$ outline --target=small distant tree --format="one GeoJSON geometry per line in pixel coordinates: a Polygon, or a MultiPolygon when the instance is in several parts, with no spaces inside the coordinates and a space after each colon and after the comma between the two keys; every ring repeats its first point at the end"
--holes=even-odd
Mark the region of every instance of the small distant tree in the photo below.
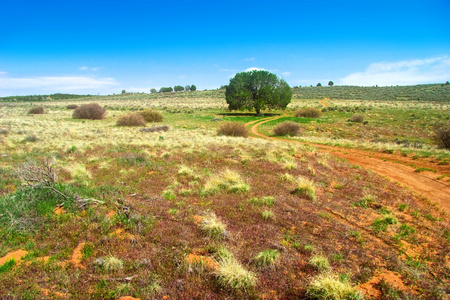
{"type": "Polygon", "coordinates": [[[185,88],[186,91],[190,91],[191,88],[190,85],[186,85],[185,88]]]}
{"type": "Polygon", "coordinates": [[[149,91],[153,94],[158,92],[157,91],[157,90],[153,88],[149,91]]]}
{"type": "Polygon", "coordinates": [[[449,85],[450,83],[449,81],[446,81],[445,85],[449,85]]]}
{"type": "Polygon", "coordinates": [[[242,72],[238,73],[231,79],[229,84],[226,88],[225,94],[226,100],[229,106],[229,110],[254,109],[258,115],[262,109],[269,108],[278,108],[285,109],[290,102],[292,97],[292,91],[289,85],[284,80],[279,78],[274,74],[264,70],[254,70],[249,72],[242,72]]]}
{"type": "Polygon", "coordinates": [[[126,94],[126,90],[122,90],[121,94],[122,92],[122,94],[126,94]]]}
{"type": "Polygon", "coordinates": [[[179,85],[175,86],[174,85],[174,90],[175,92],[179,92],[184,91],[184,87],[183,87],[179,85]]]}
{"type": "Polygon", "coordinates": [[[160,91],[161,93],[172,92],[173,90],[173,88],[171,87],[162,87],[161,89],[160,87],[160,91]]]}
{"type": "Polygon", "coordinates": [[[328,86],[332,87],[334,84],[334,82],[333,81],[329,81],[328,84],[328,86]]]}
{"type": "Polygon", "coordinates": [[[192,91],[196,91],[197,89],[198,88],[194,85],[191,85],[190,90],[192,91]]]}
{"type": "Polygon", "coordinates": [[[322,86],[320,82],[315,86],[320,87],[322,86]]]}

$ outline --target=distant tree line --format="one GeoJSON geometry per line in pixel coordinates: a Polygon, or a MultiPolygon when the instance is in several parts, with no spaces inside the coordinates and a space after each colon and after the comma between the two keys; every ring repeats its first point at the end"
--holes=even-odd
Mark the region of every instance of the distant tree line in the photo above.
{"type": "Polygon", "coordinates": [[[415,100],[438,101],[450,101],[450,83],[434,84],[427,84],[407,86],[388,86],[384,87],[380,86],[365,87],[359,86],[336,86],[329,84],[329,88],[325,88],[320,85],[308,87],[293,87],[293,98],[302,99],[322,99],[325,97],[332,99],[344,99],[367,100],[415,100]]]}
{"type": "Polygon", "coordinates": [[[44,95],[36,95],[20,96],[16,96],[0,97],[0,102],[7,102],[12,101],[23,102],[34,101],[32,102],[45,101],[56,101],[68,99],[75,99],[82,98],[91,97],[91,95],[80,95],[70,94],[54,93],[56,94],[44,95]]]}
{"type": "Polygon", "coordinates": [[[184,87],[180,85],[177,85],[172,88],[173,87],[161,87],[159,91],[153,88],[149,91],[152,93],[164,93],[171,92],[176,91],[174,92],[191,91],[196,91],[197,89],[198,88],[194,85],[187,85],[184,87]]]}

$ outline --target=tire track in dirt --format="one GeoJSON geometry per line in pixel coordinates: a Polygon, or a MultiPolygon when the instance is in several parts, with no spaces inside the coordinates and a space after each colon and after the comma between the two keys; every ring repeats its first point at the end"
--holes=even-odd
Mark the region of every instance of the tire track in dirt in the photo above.
{"type": "MultiPolygon", "coordinates": [[[[335,146],[330,146],[304,142],[290,140],[277,137],[271,137],[258,132],[258,126],[265,123],[275,120],[285,116],[276,116],[249,122],[245,124],[246,127],[251,125],[251,132],[254,136],[266,139],[316,146],[320,152],[325,152],[348,161],[352,163],[373,171],[414,191],[433,202],[437,202],[440,206],[448,212],[450,212],[450,185],[435,179],[424,173],[417,173],[415,168],[405,164],[410,164],[411,159],[406,158],[393,154],[389,154],[389,158],[393,161],[388,160],[387,156],[377,152],[351,149],[335,146]]],[[[445,174],[449,174],[450,166],[440,166],[436,174],[432,175],[436,177],[445,174]]],[[[414,164],[422,167],[426,167],[433,169],[437,169],[437,164],[432,165],[423,161],[419,162],[414,161],[414,164]]]]}

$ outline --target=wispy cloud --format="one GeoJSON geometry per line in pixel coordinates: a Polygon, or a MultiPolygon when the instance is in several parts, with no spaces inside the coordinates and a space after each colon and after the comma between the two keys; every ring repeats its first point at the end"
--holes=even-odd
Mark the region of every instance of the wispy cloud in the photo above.
{"type": "Polygon", "coordinates": [[[84,76],[53,76],[31,77],[15,77],[7,76],[5,71],[0,74],[0,95],[21,95],[55,93],[59,92],[68,93],[88,93],[92,94],[101,93],[109,93],[115,87],[120,84],[113,78],[100,78],[84,76]]]}
{"type": "Polygon", "coordinates": [[[282,75],[287,77],[291,75],[291,72],[283,72],[282,75]]]}
{"type": "Polygon", "coordinates": [[[84,71],[97,71],[100,69],[97,67],[90,68],[86,66],[83,66],[79,68],[79,70],[84,71]]]}
{"type": "Polygon", "coordinates": [[[249,57],[251,58],[246,58],[243,60],[248,61],[255,61],[255,58],[253,57],[249,57]]]}
{"type": "Polygon", "coordinates": [[[450,77],[450,58],[446,56],[432,58],[411,60],[395,62],[379,62],[370,64],[365,71],[353,73],[339,80],[337,84],[344,85],[357,85],[366,86],[379,85],[383,86],[388,85],[408,85],[428,83],[438,83],[447,81],[450,77]]]}

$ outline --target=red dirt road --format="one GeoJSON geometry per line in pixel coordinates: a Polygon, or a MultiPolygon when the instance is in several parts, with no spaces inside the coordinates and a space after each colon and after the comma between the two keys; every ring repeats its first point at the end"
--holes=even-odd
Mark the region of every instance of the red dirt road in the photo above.
{"type": "Polygon", "coordinates": [[[320,152],[326,152],[337,157],[345,159],[351,163],[373,171],[417,193],[433,202],[437,202],[440,206],[448,212],[450,212],[450,185],[448,181],[437,180],[438,177],[444,174],[450,177],[450,166],[446,165],[442,166],[436,163],[424,160],[413,160],[410,158],[392,154],[386,154],[370,151],[351,149],[340,147],[315,144],[296,141],[275,137],[270,137],[258,132],[258,126],[264,123],[280,118],[282,116],[278,116],[250,122],[245,125],[248,126],[252,125],[251,130],[252,134],[260,138],[277,140],[287,142],[304,144],[316,146],[320,152]],[[432,169],[438,171],[436,173],[430,172],[423,172],[417,173],[415,168],[407,164],[413,164],[418,167],[432,169]]]}

